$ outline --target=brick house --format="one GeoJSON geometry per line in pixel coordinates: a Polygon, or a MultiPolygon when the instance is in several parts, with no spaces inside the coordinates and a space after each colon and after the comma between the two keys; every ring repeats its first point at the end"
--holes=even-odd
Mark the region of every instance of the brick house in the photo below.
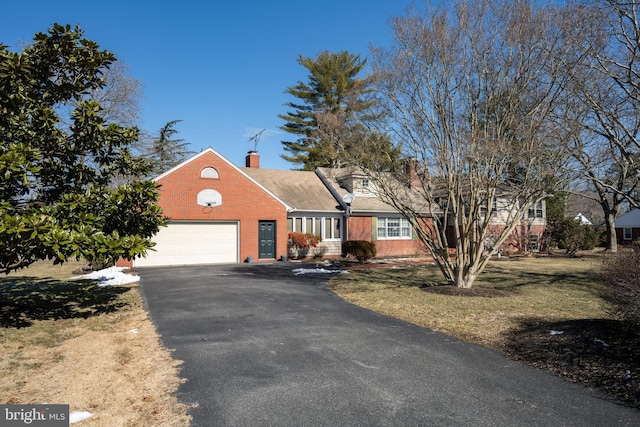
{"type": "Polygon", "coordinates": [[[629,245],[634,243],[640,241],[640,209],[634,209],[615,219],[615,227],[617,239],[617,243],[620,245],[629,245]]]}
{"type": "MultiPolygon", "coordinates": [[[[274,260],[286,253],[287,231],[286,226],[288,205],[241,169],[209,147],[154,179],[160,186],[159,204],[166,216],[170,218],[168,226],[161,229],[153,239],[156,244],[155,250],[148,253],[147,257],[134,260],[133,265],[137,267],[149,266],[221,263],[234,263],[252,259],[263,259],[274,260]]],[[[251,154],[247,156],[247,164],[259,165],[259,159],[251,154]]]]}
{"type": "Polygon", "coordinates": [[[344,227],[343,234],[344,240],[364,240],[376,242],[377,257],[408,256],[424,255],[428,252],[416,237],[408,220],[401,215],[391,206],[381,201],[375,194],[369,179],[355,168],[317,168],[316,173],[326,187],[330,189],[335,199],[339,203],[344,214],[344,227]]]}
{"type": "MultiPolygon", "coordinates": [[[[375,241],[378,257],[427,255],[427,251],[415,235],[407,219],[402,217],[394,208],[381,201],[372,191],[366,176],[351,168],[332,169],[320,168],[314,171],[260,169],[259,155],[255,152],[248,152],[245,167],[238,167],[211,148],[207,148],[154,179],[160,186],[159,204],[170,221],[153,239],[157,246],[144,257],[130,262],[121,261],[118,265],[135,267],[198,264],[235,263],[250,261],[274,261],[288,255],[288,233],[294,231],[320,235],[323,241],[313,252],[326,257],[340,257],[342,242],[346,240],[366,240],[375,241]]],[[[543,223],[543,205],[540,211],[533,210],[533,218],[543,223]]],[[[425,213],[425,225],[429,223],[428,213],[425,213]]],[[[529,221],[536,227],[541,224],[529,221]]]]}

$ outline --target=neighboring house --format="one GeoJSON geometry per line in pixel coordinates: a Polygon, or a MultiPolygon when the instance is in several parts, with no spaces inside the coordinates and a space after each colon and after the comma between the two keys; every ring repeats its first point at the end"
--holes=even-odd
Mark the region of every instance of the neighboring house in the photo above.
{"type": "Polygon", "coordinates": [[[622,215],[615,220],[615,226],[618,244],[624,245],[628,245],[640,240],[640,209],[634,209],[622,215]]]}
{"type": "MultiPolygon", "coordinates": [[[[427,251],[416,236],[408,220],[376,196],[367,177],[353,168],[320,168],[313,172],[305,171],[260,169],[259,154],[251,152],[247,155],[245,167],[238,167],[211,148],[207,148],[154,179],[160,186],[159,204],[170,221],[153,239],[156,245],[146,258],[136,259],[133,263],[121,261],[118,265],[139,267],[196,264],[233,263],[252,261],[275,261],[288,254],[288,233],[293,231],[320,235],[323,241],[309,254],[331,257],[340,257],[342,242],[348,240],[375,241],[378,257],[389,257],[426,255],[427,251]]],[[[530,250],[538,250],[544,225],[544,203],[531,208],[520,233],[527,238],[530,250]]],[[[498,213],[494,222],[496,227],[500,227],[500,217],[498,213]]],[[[429,213],[425,211],[425,225],[430,223],[429,213]]]]}
{"type": "Polygon", "coordinates": [[[592,225],[592,223],[586,216],[581,213],[577,213],[579,214],[574,217],[574,220],[578,221],[581,225],[592,225]]]}

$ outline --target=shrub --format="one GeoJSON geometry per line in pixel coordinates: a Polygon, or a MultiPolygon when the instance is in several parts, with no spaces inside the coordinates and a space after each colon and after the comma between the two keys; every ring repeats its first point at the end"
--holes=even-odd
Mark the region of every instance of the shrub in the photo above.
{"type": "Polygon", "coordinates": [[[316,247],[323,239],[319,236],[311,233],[291,232],[288,235],[288,255],[295,258],[305,258],[308,254],[310,249],[316,247]]]}
{"type": "Polygon", "coordinates": [[[321,247],[317,247],[312,250],[312,257],[315,259],[323,258],[326,254],[328,250],[329,249],[325,246],[319,246],[321,247]]]}
{"type": "Polygon", "coordinates": [[[640,271],[638,266],[640,265],[640,249],[629,249],[625,248],[619,252],[606,258],[604,262],[601,275],[604,285],[601,296],[607,305],[607,308],[610,313],[626,323],[628,327],[638,330],[640,329],[640,271]]]}
{"type": "Polygon", "coordinates": [[[579,250],[593,250],[600,241],[600,234],[596,228],[589,225],[585,225],[574,219],[566,218],[557,223],[555,227],[555,236],[559,249],[564,249],[567,254],[574,254],[579,250]]]}
{"type": "Polygon", "coordinates": [[[376,256],[376,248],[375,243],[367,241],[361,240],[350,240],[342,243],[342,250],[343,254],[347,256],[350,255],[354,256],[358,261],[358,262],[363,263],[372,258],[376,256]]]}

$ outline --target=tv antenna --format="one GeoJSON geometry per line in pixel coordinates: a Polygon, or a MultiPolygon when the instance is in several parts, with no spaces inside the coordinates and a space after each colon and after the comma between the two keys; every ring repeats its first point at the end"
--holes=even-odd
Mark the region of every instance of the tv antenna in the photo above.
{"type": "Polygon", "coordinates": [[[266,130],[267,129],[262,129],[251,137],[248,141],[250,142],[253,141],[254,143],[254,151],[257,152],[257,148],[259,140],[262,135],[266,130]]]}

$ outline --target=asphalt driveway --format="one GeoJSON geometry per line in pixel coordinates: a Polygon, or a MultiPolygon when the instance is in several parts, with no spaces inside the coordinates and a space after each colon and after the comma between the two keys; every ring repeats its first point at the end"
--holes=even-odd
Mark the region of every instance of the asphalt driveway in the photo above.
{"type": "Polygon", "coordinates": [[[184,403],[198,405],[192,410],[193,426],[532,426],[583,426],[640,425],[640,411],[625,408],[595,392],[508,360],[493,351],[356,307],[342,300],[326,288],[327,274],[294,275],[291,270],[302,266],[294,263],[278,262],[271,264],[260,264],[140,269],[141,285],[150,313],[167,348],[175,349],[174,357],[184,362],[180,375],[188,380],[179,388],[179,399],[184,403]]]}

